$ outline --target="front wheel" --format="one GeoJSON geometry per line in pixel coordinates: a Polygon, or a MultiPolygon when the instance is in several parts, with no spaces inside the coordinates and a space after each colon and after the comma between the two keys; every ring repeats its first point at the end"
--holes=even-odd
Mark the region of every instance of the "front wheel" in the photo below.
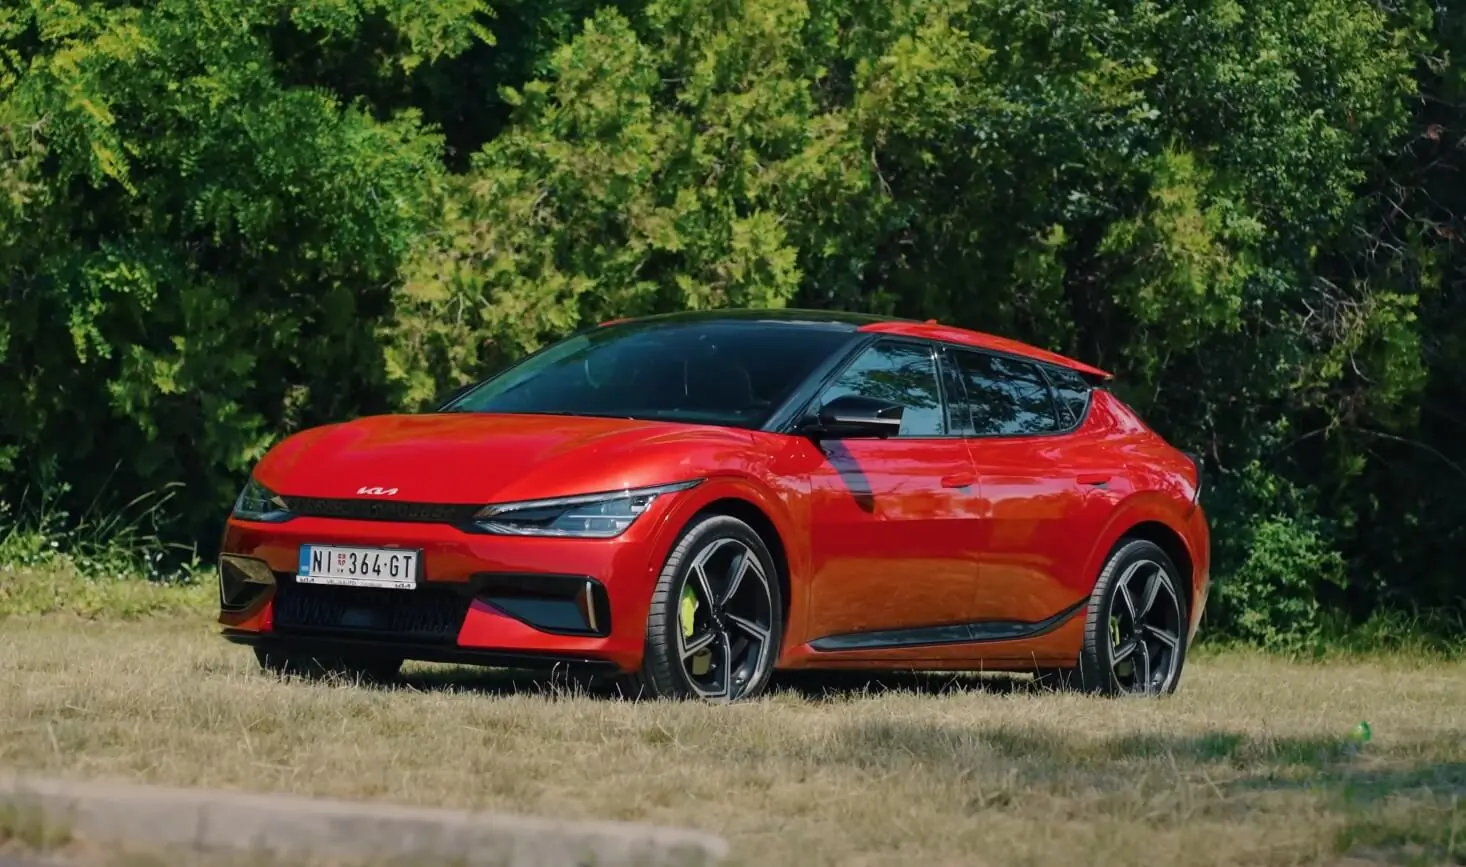
{"type": "Polygon", "coordinates": [[[1077,674],[1085,689],[1107,695],[1168,695],[1176,690],[1186,658],[1188,625],[1187,601],[1178,571],[1168,555],[1156,543],[1134,539],[1124,541],[1111,555],[1100,574],[1090,600],[1077,674]]]}
{"type": "Polygon", "coordinates": [[[649,611],[643,667],[624,684],[629,692],[650,697],[695,698],[713,702],[728,702],[755,697],[766,687],[778,655],[782,629],[782,602],[776,568],[766,543],[747,523],[728,515],[712,514],[698,518],[686,529],[664,565],[654,591],[649,611]]]}

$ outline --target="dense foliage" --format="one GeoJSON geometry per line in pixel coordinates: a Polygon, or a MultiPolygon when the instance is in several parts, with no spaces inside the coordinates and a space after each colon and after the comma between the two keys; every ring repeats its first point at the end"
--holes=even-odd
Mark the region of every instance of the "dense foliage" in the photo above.
{"type": "Polygon", "coordinates": [[[414,407],[567,331],[603,318],[691,307],[792,305],[860,309],[947,321],[1024,338],[1116,371],[1120,390],[1166,437],[1206,452],[1220,576],[1212,623],[1241,638],[1280,646],[1318,637],[1332,615],[1461,608],[1454,558],[1466,550],[1466,438],[1466,260],[1462,253],[1466,155],[1466,16],[1423,0],[1131,0],[445,0],[17,0],[0,9],[0,484],[15,521],[41,491],[59,509],[109,508],[176,482],[164,533],[208,547],[227,502],[268,444],[293,429],[357,413],[414,407]]]}

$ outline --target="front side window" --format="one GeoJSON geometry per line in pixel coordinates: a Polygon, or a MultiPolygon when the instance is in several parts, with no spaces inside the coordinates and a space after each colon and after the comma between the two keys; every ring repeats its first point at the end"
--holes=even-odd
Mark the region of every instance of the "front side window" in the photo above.
{"type": "Polygon", "coordinates": [[[919,344],[896,342],[882,342],[874,345],[862,352],[831,385],[821,397],[821,405],[841,396],[856,395],[888,401],[905,407],[899,437],[941,436],[945,434],[942,402],[936,367],[930,348],[919,344]]]}
{"type": "Polygon", "coordinates": [[[688,321],[635,323],[598,329],[567,338],[458,397],[443,408],[449,412],[533,413],[645,419],[758,428],[774,411],[818,366],[847,345],[853,336],[847,331],[802,325],[753,321],[688,321]]]}
{"type": "Polygon", "coordinates": [[[1019,436],[1054,432],[1062,428],[1050,387],[1041,370],[1032,363],[981,352],[952,350],[950,354],[965,390],[970,409],[971,427],[964,433],[977,436],[1019,436]]]}

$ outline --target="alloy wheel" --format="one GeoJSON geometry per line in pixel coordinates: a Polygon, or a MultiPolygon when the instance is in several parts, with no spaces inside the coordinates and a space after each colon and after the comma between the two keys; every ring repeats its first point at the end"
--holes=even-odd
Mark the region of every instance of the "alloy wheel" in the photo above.
{"type": "Polygon", "coordinates": [[[701,698],[730,701],[739,697],[767,664],[772,645],[773,601],[767,573],[755,552],[740,539],[726,537],[716,540],[699,552],[689,567],[679,602],[676,634],[679,659],[688,684],[701,698]]]}
{"type": "Polygon", "coordinates": [[[1171,576],[1163,565],[1153,560],[1142,559],[1129,564],[1120,578],[1112,600],[1109,620],[1110,660],[1112,674],[1121,691],[1139,694],[1163,694],[1178,675],[1181,659],[1182,618],[1180,601],[1171,576]]]}

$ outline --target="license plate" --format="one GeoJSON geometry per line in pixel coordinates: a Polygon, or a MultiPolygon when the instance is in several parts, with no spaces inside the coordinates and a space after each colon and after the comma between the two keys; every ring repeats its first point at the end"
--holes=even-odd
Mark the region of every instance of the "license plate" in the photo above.
{"type": "Polygon", "coordinates": [[[397,549],[301,545],[296,581],[302,583],[409,590],[416,588],[419,551],[397,549]]]}

